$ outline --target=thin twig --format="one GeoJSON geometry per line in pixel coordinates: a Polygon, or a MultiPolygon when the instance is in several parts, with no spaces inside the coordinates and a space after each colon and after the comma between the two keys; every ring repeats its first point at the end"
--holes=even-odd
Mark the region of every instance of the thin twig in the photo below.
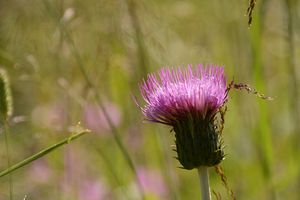
{"type": "Polygon", "coordinates": [[[220,165],[216,165],[218,166],[215,166],[215,170],[216,172],[220,177],[222,181],[222,182],[226,189],[228,194],[229,194],[232,199],[232,200],[236,200],[236,198],[232,190],[232,188],[231,190],[228,184],[227,179],[221,166],[220,165]]]}
{"type": "Polygon", "coordinates": [[[231,83],[229,87],[231,87],[235,89],[242,90],[246,90],[247,92],[252,94],[262,99],[271,101],[274,99],[271,97],[265,96],[265,94],[260,93],[254,89],[250,87],[250,85],[242,83],[233,83],[232,85],[231,83]]]}
{"type": "Polygon", "coordinates": [[[247,9],[248,21],[248,25],[249,29],[252,23],[253,17],[253,12],[256,4],[256,0],[249,0],[249,5],[247,9]]]}

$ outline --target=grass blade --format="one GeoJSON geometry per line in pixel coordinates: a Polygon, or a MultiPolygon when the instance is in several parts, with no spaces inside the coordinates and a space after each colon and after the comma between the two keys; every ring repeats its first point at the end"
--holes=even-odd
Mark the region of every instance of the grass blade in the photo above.
{"type": "Polygon", "coordinates": [[[91,132],[87,130],[85,130],[76,134],[72,134],[70,137],[66,138],[55,144],[33,155],[12,166],[5,170],[1,172],[0,173],[0,177],[2,177],[13,172],[14,171],[36,160],[44,156],[63,145],[67,144],[73,140],[78,138],[84,135],[85,134],[91,132]]]}

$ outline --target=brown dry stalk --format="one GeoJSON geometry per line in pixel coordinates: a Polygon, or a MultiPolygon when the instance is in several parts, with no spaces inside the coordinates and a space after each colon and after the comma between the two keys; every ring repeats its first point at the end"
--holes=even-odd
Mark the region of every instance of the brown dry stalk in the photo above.
{"type": "Polygon", "coordinates": [[[222,168],[220,165],[216,165],[215,168],[216,173],[219,175],[222,181],[222,182],[231,198],[233,199],[231,200],[236,200],[236,198],[232,190],[231,188],[230,190],[230,188],[227,181],[227,177],[226,177],[222,168]]]}
{"type": "MultiPolygon", "coordinates": [[[[265,100],[275,100],[271,97],[268,97],[263,94],[258,92],[254,89],[250,87],[250,85],[243,83],[235,83],[234,80],[232,80],[227,87],[226,92],[226,96],[228,96],[228,92],[229,93],[231,89],[246,90],[247,92],[255,95],[256,96],[265,100]]],[[[224,104],[229,100],[227,99],[224,104]]]]}
{"type": "Polygon", "coordinates": [[[223,132],[225,121],[225,115],[227,110],[227,106],[222,106],[224,107],[221,107],[220,111],[219,109],[220,115],[221,120],[220,118],[221,121],[220,126],[220,131],[221,135],[223,132]]]}
{"type": "Polygon", "coordinates": [[[221,200],[221,196],[219,192],[218,194],[215,190],[212,190],[212,192],[216,198],[216,200],[221,200]]]}
{"type": "Polygon", "coordinates": [[[255,7],[256,3],[256,0],[249,0],[249,5],[247,9],[248,21],[248,27],[250,27],[252,23],[253,15],[253,11],[255,7]]]}
{"type": "Polygon", "coordinates": [[[235,89],[243,90],[243,89],[247,91],[249,93],[256,95],[256,96],[265,100],[273,100],[273,98],[272,97],[268,97],[263,94],[258,92],[254,89],[249,86],[248,84],[240,83],[238,84],[234,84],[230,87],[233,87],[235,89]]]}

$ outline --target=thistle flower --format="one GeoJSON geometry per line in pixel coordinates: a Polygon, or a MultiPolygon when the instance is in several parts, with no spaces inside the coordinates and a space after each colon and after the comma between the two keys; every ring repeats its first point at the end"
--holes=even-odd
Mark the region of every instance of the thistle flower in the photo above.
{"type": "Polygon", "coordinates": [[[147,78],[140,85],[140,91],[146,103],[141,109],[147,121],[159,123],[171,126],[175,133],[176,151],[178,155],[178,160],[185,169],[214,166],[220,163],[224,157],[224,153],[222,147],[221,133],[223,124],[216,117],[219,112],[222,114],[221,109],[227,100],[227,95],[228,91],[223,67],[215,66],[210,66],[204,67],[200,64],[194,68],[190,65],[185,69],[178,68],[166,69],[162,69],[159,73],[159,78],[154,74],[149,74],[147,78]]]}

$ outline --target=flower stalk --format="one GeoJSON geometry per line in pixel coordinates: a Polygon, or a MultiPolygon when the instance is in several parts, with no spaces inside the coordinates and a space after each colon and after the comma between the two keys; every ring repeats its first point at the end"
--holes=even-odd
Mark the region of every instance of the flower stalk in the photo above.
{"type": "Polygon", "coordinates": [[[210,191],[209,180],[208,167],[204,166],[202,166],[197,168],[200,182],[200,188],[202,200],[211,200],[211,195],[210,191]]]}

